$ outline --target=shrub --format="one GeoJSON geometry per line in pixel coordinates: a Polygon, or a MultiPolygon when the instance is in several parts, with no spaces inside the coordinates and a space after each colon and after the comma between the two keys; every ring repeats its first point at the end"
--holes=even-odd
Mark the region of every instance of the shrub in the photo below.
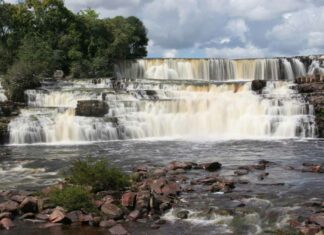
{"type": "Polygon", "coordinates": [[[4,86],[8,93],[9,98],[14,101],[20,102],[24,102],[24,91],[27,89],[32,89],[38,87],[40,84],[39,79],[36,75],[35,77],[34,69],[34,65],[31,64],[26,62],[18,61],[20,62],[15,63],[9,70],[7,74],[4,79],[4,86]]]}
{"type": "Polygon", "coordinates": [[[86,186],[90,186],[93,192],[97,192],[107,190],[119,190],[124,188],[129,185],[129,177],[125,174],[119,169],[115,167],[109,165],[107,160],[92,161],[89,157],[85,160],[77,160],[72,163],[72,165],[66,174],[66,177],[69,183],[79,185],[86,186]]]}
{"type": "Polygon", "coordinates": [[[88,212],[93,211],[94,207],[91,201],[91,194],[85,187],[79,186],[67,186],[62,189],[54,189],[49,195],[50,201],[56,205],[64,208],[69,211],[82,209],[88,212]]]}

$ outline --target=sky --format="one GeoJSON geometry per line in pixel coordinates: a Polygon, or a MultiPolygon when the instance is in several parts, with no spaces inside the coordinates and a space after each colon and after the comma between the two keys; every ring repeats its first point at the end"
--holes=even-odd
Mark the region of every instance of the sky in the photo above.
{"type": "MultiPolygon", "coordinates": [[[[148,49],[148,57],[193,57],[242,58],[302,55],[319,54],[324,54],[324,0],[65,0],[66,6],[73,11],[77,12],[82,9],[93,8],[99,13],[101,18],[112,17],[119,15],[127,16],[135,15],[143,21],[148,31],[149,42],[148,49]]],[[[17,0],[7,0],[7,2],[14,2],[17,0]]]]}

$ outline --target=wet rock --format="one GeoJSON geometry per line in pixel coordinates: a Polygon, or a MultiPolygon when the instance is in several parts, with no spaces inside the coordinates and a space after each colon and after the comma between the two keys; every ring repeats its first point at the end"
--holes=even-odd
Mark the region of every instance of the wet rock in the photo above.
{"type": "Polygon", "coordinates": [[[132,170],[135,172],[148,172],[148,166],[146,165],[139,165],[141,166],[137,166],[132,170]]]}
{"type": "Polygon", "coordinates": [[[230,181],[223,181],[221,182],[217,182],[213,184],[210,186],[209,186],[208,190],[211,192],[218,192],[220,191],[226,193],[231,192],[235,187],[235,186],[234,182],[230,181]]]}
{"type": "Polygon", "coordinates": [[[324,228],[324,213],[317,213],[319,214],[315,214],[309,217],[309,221],[313,223],[315,223],[319,225],[324,228]]]}
{"type": "Polygon", "coordinates": [[[154,180],[151,185],[151,191],[157,194],[163,194],[162,189],[166,184],[167,186],[167,180],[164,178],[160,178],[155,180],[154,180]]]}
{"type": "Polygon", "coordinates": [[[101,211],[110,219],[115,219],[117,220],[123,218],[123,210],[117,206],[113,204],[110,203],[106,203],[101,206],[101,211]]]}
{"type": "Polygon", "coordinates": [[[6,201],[8,202],[1,203],[0,206],[0,212],[13,212],[13,213],[17,211],[19,206],[19,204],[17,202],[13,201],[6,201]]]}
{"type": "Polygon", "coordinates": [[[167,223],[167,221],[163,219],[159,219],[154,222],[154,223],[158,225],[163,225],[167,223]]]}
{"type": "Polygon", "coordinates": [[[172,161],[174,162],[171,162],[165,167],[169,170],[174,170],[181,169],[188,170],[192,168],[192,163],[186,162],[172,161]]]}
{"type": "Polygon", "coordinates": [[[162,193],[167,196],[174,196],[178,195],[181,191],[181,190],[177,183],[173,182],[166,184],[162,189],[162,193]]]}
{"type": "Polygon", "coordinates": [[[139,210],[135,210],[133,211],[128,215],[128,219],[132,221],[136,221],[139,217],[140,219],[141,214],[139,210]]]}
{"type": "Polygon", "coordinates": [[[123,194],[122,197],[121,201],[123,206],[129,208],[134,208],[135,204],[136,197],[136,193],[131,192],[127,192],[123,194]]]}
{"type": "Polygon", "coordinates": [[[251,84],[251,89],[254,91],[259,93],[260,95],[262,92],[263,88],[265,88],[267,83],[265,80],[253,80],[251,84]]]}
{"type": "Polygon", "coordinates": [[[160,228],[160,225],[159,225],[155,223],[154,223],[150,225],[150,228],[155,230],[160,228]]]}
{"type": "Polygon", "coordinates": [[[111,234],[112,235],[128,235],[129,233],[122,225],[118,224],[109,229],[109,231],[111,234]]]}
{"type": "Polygon", "coordinates": [[[165,203],[161,203],[160,208],[160,209],[162,212],[168,210],[172,208],[172,204],[168,202],[163,202],[165,203]]]}
{"type": "Polygon", "coordinates": [[[234,170],[234,174],[240,176],[247,175],[249,172],[249,170],[245,169],[239,169],[235,171],[234,170]]]}
{"type": "Polygon", "coordinates": [[[60,208],[55,208],[51,214],[50,215],[48,219],[51,223],[58,223],[69,224],[71,221],[67,218],[66,217],[64,210],[60,208]]]}
{"type": "Polygon", "coordinates": [[[0,229],[1,227],[4,228],[5,230],[9,230],[14,227],[15,227],[14,223],[13,222],[10,218],[3,218],[2,220],[1,218],[0,225],[0,229]]]}
{"type": "Polygon", "coordinates": [[[19,207],[20,211],[23,213],[29,213],[27,212],[37,213],[38,211],[38,207],[37,198],[35,197],[26,197],[22,202],[19,207]]]}
{"type": "Polygon", "coordinates": [[[180,219],[187,219],[189,215],[189,211],[185,210],[181,210],[183,211],[180,211],[176,213],[176,217],[180,219]]]}
{"type": "Polygon", "coordinates": [[[196,183],[199,184],[210,185],[212,184],[223,180],[223,178],[217,175],[212,175],[214,176],[208,176],[197,180],[196,183]]]}
{"type": "Polygon", "coordinates": [[[49,219],[49,215],[44,213],[38,213],[40,214],[36,214],[35,218],[39,220],[44,220],[44,221],[49,219]]]}
{"type": "Polygon", "coordinates": [[[148,191],[142,191],[137,193],[136,208],[141,211],[141,210],[146,209],[149,207],[150,199],[150,192],[148,191]]]}
{"type": "Polygon", "coordinates": [[[111,220],[105,220],[100,222],[99,226],[105,228],[110,228],[116,225],[118,223],[114,220],[110,219],[111,220]]]}
{"type": "Polygon", "coordinates": [[[155,169],[152,173],[154,177],[161,177],[166,175],[167,170],[163,168],[157,168],[159,169],[155,169]]]}
{"type": "Polygon", "coordinates": [[[76,211],[72,211],[67,213],[66,216],[71,222],[72,223],[82,222],[81,221],[81,220],[83,216],[83,215],[82,211],[78,210],[76,211]]]}
{"type": "Polygon", "coordinates": [[[108,105],[106,102],[97,100],[84,100],[82,101],[78,101],[76,110],[76,114],[77,116],[96,117],[103,117],[104,115],[108,113],[109,109],[108,105]]]}
{"type": "Polygon", "coordinates": [[[4,218],[12,218],[12,216],[13,216],[11,212],[2,212],[4,213],[0,213],[0,220],[4,218]]]}
{"type": "Polygon", "coordinates": [[[304,226],[299,227],[298,229],[302,234],[309,235],[315,235],[319,232],[321,231],[321,227],[317,225],[311,224],[310,225],[304,226]]]}
{"type": "Polygon", "coordinates": [[[259,173],[258,178],[259,180],[263,180],[270,174],[267,172],[264,173],[260,174],[259,173]]]}
{"type": "Polygon", "coordinates": [[[28,219],[34,219],[35,218],[35,214],[30,212],[28,213],[26,213],[19,217],[19,219],[23,220],[28,219]]]}
{"type": "Polygon", "coordinates": [[[10,198],[13,202],[14,201],[18,203],[22,203],[26,197],[27,196],[21,195],[14,195],[10,198]]]}
{"type": "Polygon", "coordinates": [[[223,165],[218,162],[213,162],[211,163],[206,163],[200,164],[201,167],[207,171],[212,172],[214,172],[220,170],[222,166],[223,165]]]}

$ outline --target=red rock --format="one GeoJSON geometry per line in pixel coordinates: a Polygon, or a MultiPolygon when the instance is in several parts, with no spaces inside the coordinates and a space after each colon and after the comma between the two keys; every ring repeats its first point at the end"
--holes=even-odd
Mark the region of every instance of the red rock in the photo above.
{"type": "Polygon", "coordinates": [[[152,192],[159,194],[160,194],[164,193],[162,192],[162,188],[167,184],[167,180],[164,178],[160,178],[158,179],[153,181],[151,185],[151,188],[152,192]]]}
{"type": "Polygon", "coordinates": [[[99,224],[100,227],[106,228],[110,228],[116,225],[118,223],[114,220],[103,220],[105,221],[101,221],[99,224]]]}
{"type": "Polygon", "coordinates": [[[109,231],[111,234],[112,235],[126,235],[130,234],[128,232],[122,225],[118,224],[109,229],[109,231]]]}
{"type": "Polygon", "coordinates": [[[149,207],[150,199],[150,192],[148,191],[141,191],[137,193],[136,207],[138,210],[147,209],[149,207]]]}
{"type": "Polygon", "coordinates": [[[34,219],[35,218],[35,214],[31,212],[23,214],[21,217],[18,218],[22,220],[25,219],[34,219]]]}
{"type": "Polygon", "coordinates": [[[31,212],[34,213],[38,212],[38,208],[37,199],[36,197],[26,197],[22,202],[19,207],[19,208],[23,213],[27,213],[31,212]]]}
{"type": "Polygon", "coordinates": [[[128,219],[132,221],[136,221],[140,216],[140,211],[139,210],[135,210],[133,211],[128,215],[128,219]]]}
{"type": "Polygon", "coordinates": [[[192,163],[182,162],[176,161],[172,161],[174,162],[170,162],[167,166],[166,168],[169,170],[185,169],[191,169],[192,167],[192,163]]]}
{"type": "Polygon", "coordinates": [[[50,215],[48,219],[51,223],[59,223],[63,221],[65,221],[63,220],[67,217],[65,217],[65,213],[60,209],[56,208],[57,209],[54,209],[52,213],[50,215]]]}
{"type": "Polygon", "coordinates": [[[15,195],[10,198],[13,202],[14,201],[18,203],[22,203],[25,198],[27,197],[23,195],[15,195]]]}
{"type": "Polygon", "coordinates": [[[93,221],[94,221],[94,219],[92,215],[90,214],[81,214],[80,217],[80,222],[85,223],[89,223],[93,221]]]}
{"type": "Polygon", "coordinates": [[[321,227],[317,225],[311,224],[310,224],[306,226],[299,227],[299,231],[303,234],[310,235],[314,235],[321,231],[321,227]]]}
{"type": "Polygon", "coordinates": [[[174,196],[180,193],[181,191],[181,190],[177,183],[173,182],[172,182],[170,183],[169,183],[162,188],[162,193],[167,196],[174,196]]]}
{"type": "Polygon", "coordinates": [[[123,194],[122,197],[121,201],[123,206],[130,208],[133,208],[135,206],[136,194],[136,193],[131,192],[127,192],[123,194]]]}
{"type": "Polygon", "coordinates": [[[1,203],[0,206],[0,212],[14,212],[18,210],[19,204],[17,202],[13,201],[6,201],[8,202],[1,203]]]}
{"type": "Polygon", "coordinates": [[[319,225],[322,227],[324,227],[324,213],[317,213],[319,214],[315,214],[309,217],[309,221],[310,221],[319,225]]]}
{"type": "Polygon", "coordinates": [[[139,165],[141,166],[137,166],[132,170],[135,172],[147,172],[148,170],[148,166],[144,165],[139,165]]]}
{"type": "Polygon", "coordinates": [[[115,205],[110,203],[106,203],[102,205],[101,210],[109,219],[121,219],[123,216],[123,210],[115,205]]]}
{"type": "Polygon", "coordinates": [[[200,179],[197,180],[196,183],[208,185],[224,180],[222,178],[217,175],[215,176],[208,176],[204,178],[200,179]]]}
{"type": "Polygon", "coordinates": [[[1,219],[0,223],[0,227],[2,227],[7,230],[9,230],[15,226],[11,219],[7,218],[2,218],[4,219],[1,219]]]}

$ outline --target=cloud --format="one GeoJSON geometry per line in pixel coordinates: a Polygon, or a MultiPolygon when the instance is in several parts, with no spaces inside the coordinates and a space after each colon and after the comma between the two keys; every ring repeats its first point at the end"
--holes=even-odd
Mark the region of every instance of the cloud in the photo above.
{"type": "Polygon", "coordinates": [[[65,0],[66,5],[75,12],[90,7],[98,11],[101,17],[113,17],[119,15],[127,16],[134,15],[140,18],[147,27],[151,45],[148,46],[149,56],[156,57],[174,54],[178,57],[193,56],[191,57],[204,56],[231,57],[294,55],[308,52],[319,54],[324,52],[323,34],[324,30],[324,0],[216,0],[114,0],[65,0]]]}
{"type": "Polygon", "coordinates": [[[268,54],[266,49],[258,48],[251,44],[249,44],[244,47],[236,47],[228,48],[230,47],[218,48],[205,48],[205,52],[208,57],[223,58],[233,58],[231,59],[238,58],[259,58],[264,57],[268,54]]]}
{"type": "Polygon", "coordinates": [[[166,58],[175,58],[177,55],[177,50],[175,49],[170,49],[172,50],[167,50],[163,53],[163,57],[166,58]]]}
{"type": "Polygon", "coordinates": [[[249,31],[249,27],[248,27],[243,19],[233,19],[235,20],[230,20],[227,24],[226,28],[232,35],[237,36],[241,39],[242,42],[246,42],[246,39],[245,34],[249,31]]]}

